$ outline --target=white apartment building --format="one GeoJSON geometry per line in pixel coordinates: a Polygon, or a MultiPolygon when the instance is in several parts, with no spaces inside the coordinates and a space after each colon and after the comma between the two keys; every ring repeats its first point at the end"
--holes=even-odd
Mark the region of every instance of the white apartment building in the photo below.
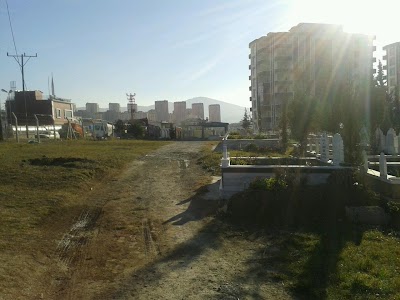
{"type": "Polygon", "coordinates": [[[400,89],[400,42],[396,42],[385,46],[382,48],[386,51],[386,55],[384,55],[383,60],[387,63],[384,67],[387,73],[387,81],[388,91],[391,92],[394,90],[396,86],[400,89]]]}
{"type": "Polygon", "coordinates": [[[355,85],[369,83],[373,70],[373,52],[375,48],[373,44],[374,37],[360,34],[344,33],[341,25],[306,23],[301,23],[286,32],[272,32],[249,43],[250,73],[249,79],[251,84],[249,89],[251,93],[250,100],[252,104],[251,110],[254,123],[254,131],[259,132],[277,129],[281,110],[283,104],[293,98],[295,87],[305,83],[311,94],[319,99],[328,101],[332,99],[336,86],[344,79],[350,81],[355,85]]]}
{"type": "Polygon", "coordinates": [[[218,104],[211,104],[213,105],[209,105],[209,122],[221,122],[221,116],[220,105],[218,104]]]}

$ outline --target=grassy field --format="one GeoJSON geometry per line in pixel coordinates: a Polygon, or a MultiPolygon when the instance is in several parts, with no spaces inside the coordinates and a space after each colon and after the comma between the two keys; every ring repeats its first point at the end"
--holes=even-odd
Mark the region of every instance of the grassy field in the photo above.
{"type": "Polygon", "coordinates": [[[344,225],[317,232],[285,232],[275,236],[273,242],[273,247],[280,250],[272,252],[275,253],[265,261],[266,266],[275,268],[274,280],[280,281],[290,288],[301,299],[400,299],[400,242],[398,237],[375,229],[364,229],[351,225],[344,225]]]}
{"type": "Polygon", "coordinates": [[[12,250],[23,246],[18,243],[41,237],[37,230],[38,226],[45,223],[46,218],[69,207],[81,205],[80,200],[84,193],[85,197],[95,185],[104,184],[117,173],[121,172],[124,167],[134,159],[156,149],[165,144],[164,142],[115,140],[111,141],[48,141],[38,144],[6,142],[0,144],[0,165],[2,177],[0,181],[0,249],[12,250]]]}

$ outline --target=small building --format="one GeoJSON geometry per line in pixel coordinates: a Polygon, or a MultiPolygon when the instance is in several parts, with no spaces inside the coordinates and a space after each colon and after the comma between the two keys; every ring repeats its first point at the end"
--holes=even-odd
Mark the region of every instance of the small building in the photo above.
{"type": "Polygon", "coordinates": [[[70,99],[65,99],[53,96],[44,97],[41,91],[35,90],[37,91],[14,91],[14,98],[6,101],[7,120],[9,124],[15,124],[15,120],[12,113],[14,113],[18,121],[18,125],[36,126],[36,121],[35,114],[39,120],[40,125],[63,125],[74,118],[74,114],[73,112],[74,106],[70,99]]]}

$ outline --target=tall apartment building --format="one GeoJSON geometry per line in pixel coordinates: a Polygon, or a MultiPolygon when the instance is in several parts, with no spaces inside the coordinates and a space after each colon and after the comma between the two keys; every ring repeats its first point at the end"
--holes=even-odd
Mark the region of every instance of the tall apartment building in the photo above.
{"type": "Polygon", "coordinates": [[[293,98],[294,92],[297,88],[305,88],[314,96],[321,100],[331,101],[336,89],[343,80],[351,82],[354,86],[370,82],[373,68],[373,53],[375,49],[373,42],[374,37],[360,34],[352,34],[343,32],[342,26],[329,24],[300,23],[286,32],[273,32],[253,41],[249,45],[251,53],[249,54],[250,62],[249,68],[251,72],[249,78],[251,82],[250,90],[251,94],[253,124],[255,131],[263,131],[276,129],[279,123],[280,114],[283,104],[293,98]]]}
{"type": "Polygon", "coordinates": [[[186,119],[186,102],[184,101],[180,101],[182,102],[174,102],[174,110],[173,115],[174,113],[174,119],[176,124],[179,124],[186,119]]]}
{"type": "Polygon", "coordinates": [[[120,110],[120,104],[118,103],[109,103],[109,111],[116,112],[118,112],[119,114],[120,110]]]}
{"type": "Polygon", "coordinates": [[[213,105],[209,105],[209,121],[212,122],[221,122],[221,116],[220,105],[218,104],[211,104],[213,105]]]}
{"type": "Polygon", "coordinates": [[[168,100],[162,100],[160,101],[155,101],[156,120],[159,122],[168,122],[169,120],[168,100]]]}
{"type": "Polygon", "coordinates": [[[388,91],[391,92],[395,89],[396,85],[400,90],[400,42],[396,42],[385,46],[383,48],[386,52],[386,56],[385,54],[383,58],[386,63],[386,67],[385,65],[384,68],[387,72],[387,81],[388,91]]]}
{"type": "Polygon", "coordinates": [[[95,114],[99,112],[99,104],[97,103],[86,103],[86,111],[91,114],[95,114]]]}
{"type": "Polygon", "coordinates": [[[192,106],[192,114],[193,116],[201,119],[204,120],[204,104],[202,103],[193,103],[192,106]]]}

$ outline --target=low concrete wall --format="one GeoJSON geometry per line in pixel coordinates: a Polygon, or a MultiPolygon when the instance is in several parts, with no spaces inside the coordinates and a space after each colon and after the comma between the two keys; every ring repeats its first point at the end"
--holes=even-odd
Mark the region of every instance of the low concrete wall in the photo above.
{"type": "MultiPolygon", "coordinates": [[[[242,139],[238,140],[232,139],[228,139],[224,141],[226,143],[228,150],[243,150],[246,146],[250,144],[254,144],[258,147],[277,149],[280,147],[279,140],[280,139],[242,139]]],[[[222,142],[220,142],[217,146],[214,151],[218,152],[222,152],[222,142]]]]}
{"type": "Polygon", "coordinates": [[[374,170],[368,169],[368,171],[366,174],[366,179],[367,183],[373,190],[389,200],[397,201],[400,202],[400,178],[394,176],[388,175],[387,178],[380,178],[380,172],[374,170]]]}
{"type": "Polygon", "coordinates": [[[287,165],[283,166],[275,165],[266,166],[248,165],[235,165],[224,168],[221,168],[222,177],[221,182],[221,194],[222,198],[227,199],[236,193],[243,191],[248,188],[250,182],[257,178],[270,178],[275,176],[275,169],[281,169],[286,171],[298,173],[300,177],[306,178],[308,185],[316,185],[326,183],[331,173],[337,170],[344,169],[344,167],[336,166],[311,166],[287,165]]]}

